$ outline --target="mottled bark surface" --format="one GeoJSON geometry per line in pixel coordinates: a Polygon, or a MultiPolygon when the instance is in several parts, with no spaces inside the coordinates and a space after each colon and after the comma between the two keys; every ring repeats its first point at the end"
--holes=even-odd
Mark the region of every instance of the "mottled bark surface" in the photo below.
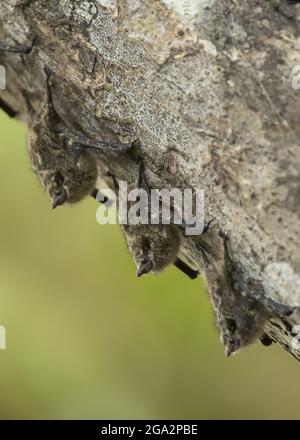
{"type": "MultiPolygon", "coordinates": [[[[96,0],[92,1],[66,0],[31,0],[19,2],[8,0],[0,5],[0,40],[13,44],[30,45],[33,38],[37,37],[33,51],[26,56],[1,55],[1,62],[7,69],[7,90],[0,95],[26,121],[24,95],[32,107],[38,110],[45,93],[44,65],[49,66],[54,73],[54,99],[56,107],[71,129],[79,130],[89,136],[121,141],[128,141],[137,138],[141,141],[147,178],[152,187],[191,187],[205,190],[206,218],[215,218],[214,226],[208,233],[204,250],[199,237],[185,239],[184,253],[193,266],[205,274],[212,289],[222,270],[223,240],[219,235],[220,230],[228,235],[232,264],[232,278],[236,288],[244,295],[254,289],[257,296],[265,295],[288,305],[300,305],[300,255],[299,246],[300,224],[300,119],[299,115],[300,91],[292,88],[292,68],[300,62],[300,4],[294,1],[210,0],[180,2],[175,0],[96,0]]],[[[300,347],[295,343],[293,326],[300,324],[300,313],[296,312],[286,320],[271,316],[265,330],[296,358],[300,360],[300,347]]],[[[115,157],[110,160],[109,167],[118,178],[125,178],[132,165],[115,157]]]]}

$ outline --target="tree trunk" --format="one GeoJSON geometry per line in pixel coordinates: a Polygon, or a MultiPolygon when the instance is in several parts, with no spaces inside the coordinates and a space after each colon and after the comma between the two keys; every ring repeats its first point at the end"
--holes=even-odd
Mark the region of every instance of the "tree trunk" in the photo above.
{"type": "MultiPolygon", "coordinates": [[[[32,52],[26,55],[2,54],[0,60],[7,70],[7,90],[1,93],[3,103],[18,113],[19,118],[26,121],[26,102],[36,112],[45,96],[45,65],[54,73],[54,97],[55,107],[70,129],[75,129],[93,138],[123,141],[139,138],[141,144],[147,180],[153,188],[200,188],[205,190],[205,211],[207,219],[214,218],[214,224],[206,234],[205,243],[201,237],[185,237],[183,251],[187,260],[207,277],[213,303],[216,308],[216,286],[226,270],[224,256],[224,237],[226,233],[231,262],[230,271],[232,288],[239,292],[241,298],[257,298],[268,297],[287,305],[300,305],[300,255],[299,246],[300,224],[300,153],[299,148],[300,126],[299,114],[300,94],[293,74],[296,65],[300,65],[300,3],[295,1],[215,0],[28,0],[22,1],[8,0],[0,5],[0,39],[11,45],[28,46],[36,38],[32,52]]],[[[296,358],[300,360],[300,346],[297,342],[297,327],[300,323],[300,313],[296,309],[290,317],[269,314],[265,332],[296,358]]],[[[118,179],[126,178],[132,164],[113,156],[106,165],[118,179]]]]}

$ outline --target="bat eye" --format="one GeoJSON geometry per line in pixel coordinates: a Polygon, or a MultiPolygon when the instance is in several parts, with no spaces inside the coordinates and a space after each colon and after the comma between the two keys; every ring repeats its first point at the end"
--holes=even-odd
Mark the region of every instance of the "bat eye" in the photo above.
{"type": "Polygon", "coordinates": [[[230,318],[228,318],[227,320],[226,318],[226,323],[228,327],[228,328],[233,334],[237,329],[237,325],[235,320],[230,318]]]}
{"type": "Polygon", "coordinates": [[[141,243],[142,250],[144,255],[147,255],[149,252],[151,248],[151,244],[149,239],[145,237],[143,237],[142,240],[142,245],[141,243]]]}
{"type": "Polygon", "coordinates": [[[57,171],[54,176],[54,180],[55,182],[58,186],[62,186],[64,182],[64,178],[61,172],[59,171],[57,171]]]}

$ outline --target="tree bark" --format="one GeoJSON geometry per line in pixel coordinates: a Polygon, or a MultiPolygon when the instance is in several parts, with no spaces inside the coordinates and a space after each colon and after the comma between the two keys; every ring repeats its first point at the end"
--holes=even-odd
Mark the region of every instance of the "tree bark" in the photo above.
{"type": "MultiPolygon", "coordinates": [[[[122,141],[138,138],[141,142],[147,180],[153,188],[201,188],[205,190],[206,219],[215,218],[214,226],[208,231],[205,250],[199,237],[185,238],[183,251],[187,260],[207,277],[209,286],[212,290],[222,267],[223,240],[219,233],[228,235],[232,265],[232,277],[242,296],[246,296],[255,285],[255,295],[266,296],[287,305],[300,306],[300,153],[299,148],[300,124],[299,115],[300,91],[293,88],[292,73],[295,65],[300,65],[300,3],[295,1],[215,0],[54,0],[8,0],[0,5],[0,40],[8,43],[28,46],[36,36],[32,52],[27,55],[2,54],[0,60],[7,70],[7,89],[1,95],[2,100],[18,113],[19,118],[26,121],[26,102],[37,112],[45,95],[45,64],[54,72],[54,100],[56,109],[69,126],[93,138],[97,135],[102,139],[122,141]]],[[[300,314],[297,310],[289,317],[270,316],[265,328],[266,333],[296,358],[300,360],[300,346],[297,341],[300,314]]],[[[125,178],[131,166],[115,157],[106,164],[118,178],[125,178]]]]}

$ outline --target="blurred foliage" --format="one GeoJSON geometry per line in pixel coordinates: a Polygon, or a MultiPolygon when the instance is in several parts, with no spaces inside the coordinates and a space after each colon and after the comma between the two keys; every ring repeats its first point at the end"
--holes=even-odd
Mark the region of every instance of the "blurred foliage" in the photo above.
{"type": "Polygon", "coordinates": [[[298,418],[300,414],[299,364],[275,345],[268,348],[257,345],[229,359],[225,358],[216,330],[207,293],[201,280],[191,281],[173,267],[161,275],[136,279],[134,267],[117,226],[99,226],[95,219],[96,205],[92,198],[72,207],[66,207],[53,211],[28,163],[25,126],[0,113],[1,146],[0,199],[1,206],[0,229],[0,323],[7,329],[7,350],[0,350],[0,418],[171,418],[211,418],[298,418]]]}

